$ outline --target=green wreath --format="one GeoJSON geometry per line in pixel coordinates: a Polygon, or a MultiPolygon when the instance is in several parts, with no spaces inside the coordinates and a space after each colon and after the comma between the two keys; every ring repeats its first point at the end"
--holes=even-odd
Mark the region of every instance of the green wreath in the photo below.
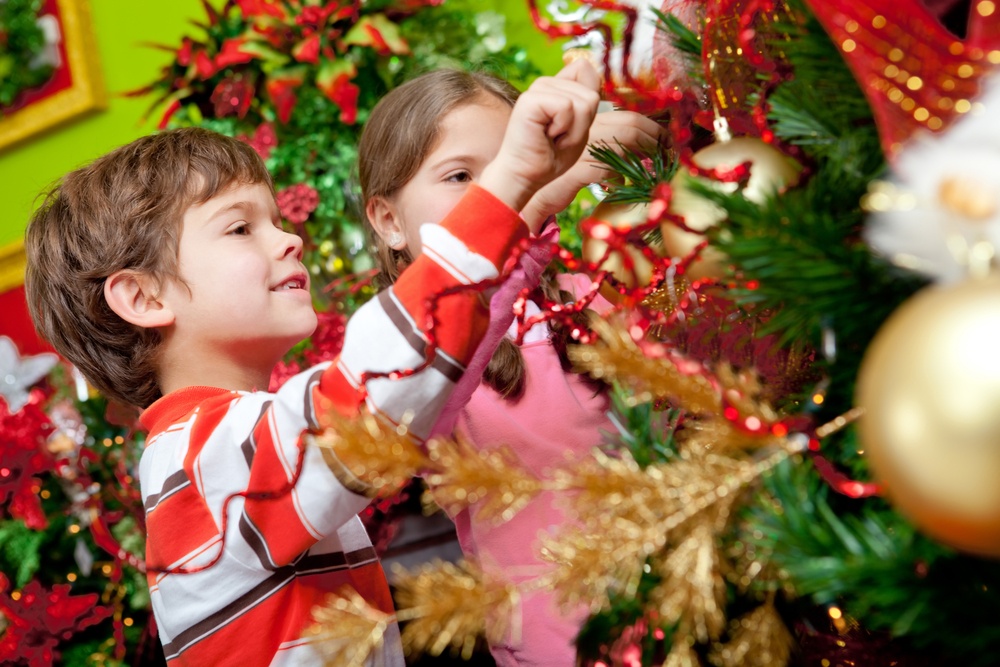
{"type": "Polygon", "coordinates": [[[37,22],[43,0],[7,0],[0,3],[0,116],[4,110],[12,105],[22,91],[39,86],[50,78],[54,68],[47,64],[42,65],[32,64],[45,47],[45,34],[37,22]]]}

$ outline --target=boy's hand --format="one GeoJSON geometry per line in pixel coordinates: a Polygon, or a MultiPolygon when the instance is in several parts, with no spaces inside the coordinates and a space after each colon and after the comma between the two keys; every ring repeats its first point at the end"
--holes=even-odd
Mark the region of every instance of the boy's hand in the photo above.
{"type": "Polygon", "coordinates": [[[590,64],[580,58],[566,67],[553,77],[539,77],[520,97],[512,112],[498,156],[485,168],[479,184],[513,209],[520,212],[538,189],[564,173],[577,162],[585,147],[599,101],[599,76],[590,64]]]}
{"type": "MultiPolygon", "coordinates": [[[[532,198],[521,213],[529,226],[534,229],[550,216],[559,212],[571,203],[581,188],[609,177],[611,173],[607,166],[595,159],[587,149],[568,171],[539,190],[532,198]]],[[[621,156],[626,151],[654,150],[659,142],[665,138],[666,133],[658,123],[636,112],[620,110],[598,113],[590,129],[588,146],[606,146],[621,156]]]]}

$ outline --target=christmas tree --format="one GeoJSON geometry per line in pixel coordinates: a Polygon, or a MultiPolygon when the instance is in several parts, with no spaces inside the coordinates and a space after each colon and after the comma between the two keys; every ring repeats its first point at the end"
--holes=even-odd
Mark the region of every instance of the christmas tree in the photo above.
{"type": "MultiPolygon", "coordinates": [[[[554,588],[568,605],[587,604],[592,612],[577,638],[580,661],[589,665],[989,665],[1000,642],[994,623],[1000,542],[996,495],[998,360],[991,341],[1000,288],[993,271],[997,202],[992,178],[1000,144],[992,122],[1000,107],[991,72],[1000,61],[1000,24],[994,3],[859,2],[848,0],[678,0],[641,7],[583,1],[591,11],[553,19],[529,1],[539,27],[551,36],[577,36],[579,57],[595,57],[603,67],[607,100],[663,119],[674,139],[659,152],[622,158],[606,147],[592,147],[616,173],[600,202],[579,224],[581,243],[558,254],[567,269],[589,271],[598,290],[618,301],[618,316],[595,321],[572,352],[578,368],[614,385],[619,433],[593,461],[563,469],[553,480],[539,480],[507,461],[461,452],[462,443],[437,443],[422,466],[441,481],[435,500],[459,504],[467,489],[489,489],[496,514],[545,488],[577,493],[576,524],[543,541],[540,553],[556,567],[536,585],[554,588]],[[634,42],[640,14],[654,14],[658,30],[650,45],[634,42]],[[478,459],[479,469],[459,471],[440,462],[478,459]]],[[[500,625],[516,604],[510,592],[469,564],[429,566],[400,578],[404,645],[414,652],[468,652],[471,634],[500,625]]],[[[326,631],[353,618],[352,634],[372,637],[382,622],[347,594],[326,609],[326,631]]],[[[364,438],[338,436],[330,446],[365,452],[364,438]]],[[[547,304],[546,317],[566,318],[566,306],[547,304]]],[[[377,466],[378,453],[369,450],[366,467],[377,466]]]]}

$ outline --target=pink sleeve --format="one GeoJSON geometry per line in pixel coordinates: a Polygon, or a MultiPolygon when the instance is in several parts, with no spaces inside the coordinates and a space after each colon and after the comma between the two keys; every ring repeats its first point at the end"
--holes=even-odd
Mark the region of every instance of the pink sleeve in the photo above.
{"type": "Polygon", "coordinates": [[[452,432],[460,412],[480,384],[484,372],[497,346],[509,328],[514,318],[513,307],[522,289],[536,287],[544,270],[554,255],[554,246],[558,239],[559,227],[550,223],[534,240],[522,255],[508,278],[493,295],[490,301],[490,320],[487,332],[473,356],[431,431],[431,436],[448,434],[452,432]]]}

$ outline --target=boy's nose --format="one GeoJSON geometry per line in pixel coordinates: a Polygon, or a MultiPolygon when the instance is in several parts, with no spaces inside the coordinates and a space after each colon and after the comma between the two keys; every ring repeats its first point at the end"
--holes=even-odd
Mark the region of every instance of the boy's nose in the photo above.
{"type": "Polygon", "coordinates": [[[282,230],[282,236],[281,241],[283,245],[282,258],[286,257],[291,254],[301,261],[303,253],[304,242],[298,234],[282,230]]]}

